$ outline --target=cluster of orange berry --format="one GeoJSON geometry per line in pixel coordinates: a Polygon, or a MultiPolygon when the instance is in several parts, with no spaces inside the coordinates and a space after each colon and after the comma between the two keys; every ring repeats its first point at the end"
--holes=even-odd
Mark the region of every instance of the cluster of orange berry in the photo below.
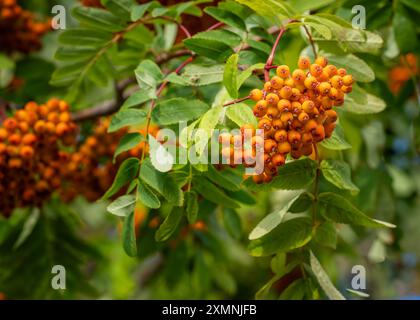
{"type": "Polygon", "coordinates": [[[389,72],[389,86],[391,91],[395,94],[397,94],[408,80],[412,77],[417,75],[419,71],[417,63],[417,59],[415,55],[411,53],[404,55],[400,60],[400,64],[392,68],[389,72]]]}
{"type": "Polygon", "coordinates": [[[257,183],[268,182],[277,174],[278,167],[284,164],[289,153],[295,159],[313,154],[313,145],[331,136],[336,126],[337,113],[332,107],[344,104],[344,95],[352,91],[353,77],[347,74],[345,69],[339,68],[328,63],[327,59],[319,56],[312,65],[308,57],[301,57],[298,62],[298,68],[291,73],[288,66],[284,65],[277,67],[275,76],[265,83],[263,90],[257,89],[252,90],[249,97],[256,102],[253,111],[258,120],[258,129],[264,129],[264,137],[255,135],[255,128],[249,125],[241,127],[241,134],[232,137],[232,146],[222,149],[222,156],[229,157],[235,161],[242,160],[247,163],[247,158],[255,157],[258,147],[263,151],[264,172],[253,176],[253,180],[257,183]],[[253,134],[251,141],[252,148],[239,152],[235,151],[235,141],[243,141],[245,129],[250,129],[253,134]]]}
{"type": "Polygon", "coordinates": [[[40,49],[42,45],[41,38],[51,27],[50,21],[46,22],[36,22],[32,13],[19,6],[16,0],[0,0],[0,50],[8,53],[21,52],[26,54],[40,49]]]}
{"type": "Polygon", "coordinates": [[[33,102],[27,103],[23,109],[19,110],[11,117],[5,119],[0,130],[0,212],[8,217],[14,208],[30,205],[40,206],[45,200],[49,198],[52,192],[61,185],[61,171],[69,155],[61,150],[60,146],[70,146],[75,144],[77,126],[72,122],[68,104],[66,102],[51,98],[46,104],[40,105],[33,102]]]}
{"type": "MultiPolygon", "coordinates": [[[[88,201],[96,201],[102,196],[111,185],[122,161],[129,157],[141,157],[142,153],[148,151],[148,147],[145,141],[140,142],[137,146],[118,156],[114,164],[112,160],[120,139],[128,132],[125,128],[111,134],[107,132],[110,122],[110,118],[101,118],[95,127],[92,134],[86,138],[82,144],[71,154],[64,170],[65,182],[60,191],[63,200],[69,201],[82,194],[88,201]]],[[[159,128],[155,126],[150,126],[149,131],[152,135],[156,135],[159,128]]],[[[145,135],[145,128],[138,130],[141,134],[145,135]]]]}

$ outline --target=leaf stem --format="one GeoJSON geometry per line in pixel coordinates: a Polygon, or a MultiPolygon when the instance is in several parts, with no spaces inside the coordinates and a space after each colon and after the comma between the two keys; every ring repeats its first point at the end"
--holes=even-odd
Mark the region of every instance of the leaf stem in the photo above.
{"type": "Polygon", "coordinates": [[[315,60],[317,57],[317,53],[314,41],[311,34],[308,29],[306,25],[304,24],[303,23],[303,27],[308,37],[308,39],[312,48],[312,49],[314,56],[315,60]]]}

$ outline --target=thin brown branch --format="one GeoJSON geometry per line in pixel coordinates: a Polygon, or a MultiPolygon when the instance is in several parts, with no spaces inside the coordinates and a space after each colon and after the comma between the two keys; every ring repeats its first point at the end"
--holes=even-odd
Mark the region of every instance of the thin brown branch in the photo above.
{"type": "Polygon", "coordinates": [[[269,71],[274,59],[275,52],[278,46],[279,42],[286,30],[286,28],[285,27],[281,27],[280,29],[277,37],[270,53],[270,54],[267,59],[264,70],[264,77],[265,81],[269,81],[269,71]]]}
{"type": "Polygon", "coordinates": [[[245,97],[239,98],[228,102],[224,104],[223,103],[223,107],[224,107],[238,103],[249,99],[250,97],[251,96],[247,96],[245,97]]]}
{"type": "Polygon", "coordinates": [[[312,49],[314,56],[315,60],[317,57],[317,53],[314,41],[311,34],[308,29],[306,25],[303,24],[303,27],[308,37],[308,39],[312,48],[312,49]]]}

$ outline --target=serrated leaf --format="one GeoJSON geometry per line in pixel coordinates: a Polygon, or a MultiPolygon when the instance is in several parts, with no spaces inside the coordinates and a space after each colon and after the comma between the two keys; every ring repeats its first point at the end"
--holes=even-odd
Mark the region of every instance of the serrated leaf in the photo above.
{"type": "Polygon", "coordinates": [[[116,32],[122,30],[124,27],[122,20],[121,20],[110,12],[102,9],[89,7],[84,7],[80,6],[73,9],[72,15],[83,24],[97,29],[112,32],[116,32]]]}
{"type": "Polygon", "coordinates": [[[205,113],[209,108],[207,104],[199,100],[194,100],[182,98],[173,98],[161,102],[157,104],[152,113],[153,118],[158,124],[165,125],[176,124],[183,121],[188,121],[193,120],[199,117],[205,113]]]}
{"type": "Polygon", "coordinates": [[[270,232],[259,238],[250,242],[248,249],[253,256],[265,256],[273,254],[277,252],[286,252],[303,246],[310,241],[312,232],[312,223],[310,219],[305,217],[300,217],[281,223],[270,232]]]}
{"type": "Polygon", "coordinates": [[[123,186],[127,184],[136,177],[138,172],[139,166],[139,158],[128,158],[121,164],[115,177],[112,186],[108,190],[103,196],[102,199],[107,199],[119,191],[123,186]]]}
{"type": "Polygon", "coordinates": [[[206,199],[213,202],[224,206],[228,208],[236,208],[240,205],[235,201],[227,196],[223,191],[205,178],[201,178],[199,179],[194,179],[194,186],[197,191],[206,199]]]}
{"type": "Polygon", "coordinates": [[[134,6],[131,11],[131,19],[132,21],[136,21],[142,18],[146,12],[160,6],[160,4],[156,1],[150,1],[150,2],[143,4],[134,6]]]}
{"type": "Polygon", "coordinates": [[[199,86],[212,84],[221,82],[223,79],[224,65],[220,64],[216,64],[190,64],[185,67],[184,72],[179,75],[175,73],[171,73],[167,76],[166,80],[173,83],[184,86],[199,86]]]}
{"type": "Polygon", "coordinates": [[[136,203],[136,199],[134,195],[124,195],[119,197],[110,204],[108,205],[107,210],[110,213],[118,216],[125,217],[127,216],[134,211],[136,203]]]}
{"type": "Polygon", "coordinates": [[[150,100],[155,99],[156,99],[156,96],[155,91],[151,90],[148,91],[144,90],[139,90],[130,96],[124,103],[121,107],[120,109],[126,109],[141,105],[142,104],[150,100]]]}
{"type": "Polygon", "coordinates": [[[282,223],[284,217],[288,211],[290,207],[299,196],[300,195],[296,195],[282,207],[269,214],[262,219],[254,228],[251,232],[248,237],[249,240],[254,240],[262,237],[271,232],[277,226],[282,223]]]}
{"type": "Polygon", "coordinates": [[[331,63],[339,67],[345,68],[347,71],[347,73],[352,75],[356,81],[361,82],[370,82],[375,80],[375,76],[374,71],[370,68],[368,64],[361,59],[356,56],[352,54],[344,55],[338,56],[340,55],[325,54],[324,56],[328,59],[329,63],[331,63]]]}
{"type": "Polygon", "coordinates": [[[168,240],[175,231],[177,228],[182,218],[183,214],[183,208],[181,207],[174,207],[159,227],[155,234],[155,240],[158,241],[164,241],[168,240]]]}
{"type": "Polygon", "coordinates": [[[280,0],[267,0],[263,1],[245,0],[235,0],[238,2],[249,7],[259,14],[264,17],[270,17],[277,18],[277,21],[285,18],[292,17],[295,13],[290,4],[280,0]]]}
{"type": "Polygon", "coordinates": [[[108,130],[109,133],[117,131],[122,128],[129,126],[142,124],[146,119],[147,114],[144,110],[132,109],[124,109],[126,110],[121,110],[114,115],[111,120],[108,130]]]}
{"type": "Polygon", "coordinates": [[[135,229],[135,216],[134,209],[124,220],[123,228],[122,232],[123,244],[124,251],[126,252],[128,256],[133,257],[137,256],[137,247],[135,229]]]}
{"type": "Polygon", "coordinates": [[[124,20],[125,21],[129,21],[130,19],[131,11],[135,3],[133,0],[106,0],[105,3],[105,7],[112,13],[116,16],[124,20]]]}
{"type": "Polygon", "coordinates": [[[395,225],[385,222],[371,218],[358,209],[349,201],[345,198],[337,194],[329,192],[319,194],[319,203],[323,206],[325,210],[321,211],[325,218],[331,221],[347,224],[358,225],[369,227],[384,227],[395,228],[395,225]]]}
{"type": "Polygon", "coordinates": [[[220,172],[213,167],[215,166],[209,166],[206,175],[207,178],[216,184],[223,188],[228,190],[235,191],[239,190],[239,186],[237,178],[233,181],[229,175],[225,175],[224,172],[220,172]]]}
{"type": "Polygon", "coordinates": [[[140,88],[147,91],[155,89],[159,83],[163,81],[164,77],[159,67],[156,63],[151,60],[143,60],[134,71],[136,78],[140,88]]]}
{"type": "Polygon", "coordinates": [[[226,107],[226,116],[240,127],[246,124],[251,124],[255,126],[255,128],[257,124],[257,120],[253,113],[252,109],[247,105],[244,103],[239,103],[226,107]]]}
{"type": "Polygon", "coordinates": [[[203,10],[208,14],[217,20],[222,22],[228,25],[242,30],[246,30],[246,26],[242,19],[240,18],[236,15],[228,11],[215,7],[208,7],[203,10]]]}
{"type": "Polygon", "coordinates": [[[237,65],[238,63],[239,55],[235,53],[230,56],[226,63],[226,64],[223,77],[223,83],[230,96],[235,99],[238,97],[238,86],[237,79],[238,69],[237,65]]]}
{"type": "Polygon", "coordinates": [[[140,179],[137,185],[137,199],[147,207],[154,209],[156,209],[160,207],[161,203],[158,197],[150,187],[140,179]]]}
{"type": "MultiPolygon", "coordinates": [[[[97,49],[106,45],[112,38],[112,34],[108,32],[99,30],[83,28],[76,28],[67,30],[60,34],[59,38],[59,43],[64,45],[71,46],[96,48],[97,49]]],[[[76,50],[80,50],[73,47],[70,49],[76,50]]]]}
{"type": "Polygon", "coordinates": [[[307,211],[312,205],[314,201],[314,199],[313,195],[307,192],[304,192],[291,204],[289,209],[288,210],[289,212],[294,213],[299,213],[307,211]]]}
{"type": "Polygon", "coordinates": [[[308,158],[297,160],[286,163],[284,166],[279,167],[278,174],[270,183],[260,184],[256,184],[250,179],[246,179],[243,184],[248,190],[255,191],[268,191],[272,189],[278,189],[293,190],[302,189],[309,185],[314,180],[316,171],[316,162],[308,158]]]}
{"type": "Polygon", "coordinates": [[[310,265],[313,272],[321,287],[329,298],[332,300],[345,300],[344,296],[335,288],[324,269],[322,267],[319,261],[318,260],[310,250],[310,265]]]}
{"type": "Polygon", "coordinates": [[[332,248],[332,249],[336,249],[337,239],[337,231],[334,223],[328,221],[324,221],[321,225],[317,227],[315,234],[313,238],[315,242],[319,243],[321,245],[332,248]]]}
{"type": "Polygon", "coordinates": [[[332,36],[331,30],[327,26],[314,22],[309,21],[305,21],[304,24],[309,26],[313,28],[317,32],[324,38],[327,40],[330,40],[332,36]]]}
{"type": "Polygon", "coordinates": [[[333,132],[332,136],[322,141],[320,144],[321,147],[331,150],[345,150],[350,149],[353,147],[345,140],[344,135],[344,133],[342,127],[338,124],[333,132]]]}
{"type": "Polygon", "coordinates": [[[382,111],[386,108],[385,102],[380,98],[368,93],[356,85],[353,86],[353,91],[346,96],[343,108],[346,111],[358,114],[367,114],[378,113],[382,111]]]}
{"type": "Polygon", "coordinates": [[[321,165],[321,170],[326,180],[327,180],[338,188],[348,190],[355,194],[359,193],[359,189],[351,180],[351,169],[347,163],[339,160],[329,159],[325,159],[327,160],[322,160],[321,165]]]}

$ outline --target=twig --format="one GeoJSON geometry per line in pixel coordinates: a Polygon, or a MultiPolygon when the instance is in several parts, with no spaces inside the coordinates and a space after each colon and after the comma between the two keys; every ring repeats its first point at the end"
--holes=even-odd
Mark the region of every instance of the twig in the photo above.
{"type": "Polygon", "coordinates": [[[171,17],[167,16],[163,16],[161,17],[157,17],[168,21],[170,21],[178,25],[179,29],[180,28],[187,38],[191,38],[191,34],[187,28],[181,23],[179,22],[175,19],[171,17]]]}
{"type": "Polygon", "coordinates": [[[206,31],[209,31],[219,28],[225,24],[222,22],[218,22],[206,29],[206,31]]]}
{"type": "Polygon", "coordinates": [[[308,37],[308,39],[312,48],[315,60],[317,57],[317,53],[314,41],[313,40],[312,36],[307,27],[307,26],[303,24],[303,27],[308,37]]]}
{"type": "Polygon", "coordinates": [[[238,103],[246,100],[250,98],[250,96],[246,96],[246,97],[239,98],[231,101],[224,104],[223,103],[223,107],[224,107],[238,103]]]}
{"type": "Polygon", "coordinates": [[[266,62],[264,69],[264,77],[265,81],[269,81],[269,73],[270,67],[271,67],[273,62],[276,49],[278,46],[280,40],[286,30],[285,27],[281,27],[279,31],[278,35],[272,48],[269,56],[266,62]]]}

